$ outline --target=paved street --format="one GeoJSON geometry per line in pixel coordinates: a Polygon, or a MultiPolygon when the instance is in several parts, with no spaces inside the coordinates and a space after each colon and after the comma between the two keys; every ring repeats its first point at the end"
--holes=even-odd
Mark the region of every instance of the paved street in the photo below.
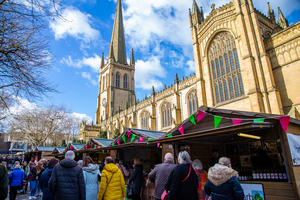
{"type": "MultiPolygon", "coordinates": [[[[18,194],[16,200],[28,200],[29,199],[30,191],[26,191],[28,192],[24,195],[25,194],[18,194]]],[[[35,200],[42,200],[42,197],[39,197],[35,200]]],[[[8,200],[9,200],[9,198],[5,199],[8,200]]]]}

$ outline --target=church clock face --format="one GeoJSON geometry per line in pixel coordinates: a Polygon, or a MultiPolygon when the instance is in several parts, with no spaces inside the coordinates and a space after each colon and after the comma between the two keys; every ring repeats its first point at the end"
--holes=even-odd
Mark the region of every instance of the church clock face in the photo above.
{"type": "Polygon", "coordinates": [[[104,107],[106,103],[106,98],[103,98],[102,104],[103,106],[104,107]]]}

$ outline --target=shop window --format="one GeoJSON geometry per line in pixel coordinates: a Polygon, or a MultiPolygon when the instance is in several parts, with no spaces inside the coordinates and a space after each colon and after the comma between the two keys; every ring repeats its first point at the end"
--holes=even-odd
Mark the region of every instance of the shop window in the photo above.
{"type": "Polygon", "coordinates": [[[127,79],[128,78],[126,74],[123,78],[123,87],[124,89],[128,89],[127,80],[127,79]]]}
{"type": "Polygon", "coordinates": [[[172,120],[172,116],[171,103],[164,103],[162,107],[162,127],[166,127],[171,126],[172,120]]]}
{"type": "Polygon", "coordinates": [[[210,61],[209,61],[211,69],[211,75],[214,87],[213,86],[214,94],[214,99],[216,103],[220,103],[244,95],[244,90],[239,61],[238,54],[235,43],[234,37],[230,33],[226,32],[222,32],[217,34],[213,40],[209,48],[209,57],[210,61]]]}
{"type": "Polygon", "coordinates": [[[189,101],[188,105],[189,113],[191,115],[196,112],[198,107],[198,103],[197,96],[195,91],[191,92],[188,96],[188,103],[189,101]]]}
{"type": "Polygon", "coordinates": [[[149,119],[150,115],[149,112],[144,111],[141,115],[141,128],[147,130],[149,129],[149,119]]]}
{"type": "Polygon", "coordinates": [[[118,87],[119,89],[120,85],[120,74],[118,72],[116,75],[116,87],[118,87]]]}

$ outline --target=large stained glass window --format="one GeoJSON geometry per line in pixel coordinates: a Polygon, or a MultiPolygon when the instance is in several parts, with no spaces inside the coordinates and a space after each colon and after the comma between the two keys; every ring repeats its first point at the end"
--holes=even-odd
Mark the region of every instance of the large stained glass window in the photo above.
{"type": "Polygon", "coordinates": [[[244,95],[244,91],[239,60],[234,38],[230,33],[226,32],[222,32],[217,34],[211,43],[209,50],[209,57],[210,61],[209,61],[211,68],[211,75],[213,82],[214,97],[215,103],[220,103],[244,95]]]}

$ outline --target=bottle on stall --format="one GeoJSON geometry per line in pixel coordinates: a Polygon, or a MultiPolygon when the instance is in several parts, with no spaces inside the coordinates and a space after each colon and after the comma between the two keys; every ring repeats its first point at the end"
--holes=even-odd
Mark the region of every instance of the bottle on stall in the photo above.
{"type": "Polygon", "coordinates": [[[274,170],[275,169],[271,169],[271,180],[274,180],[275,179],[274,170]]]}
{"type": "Polygon", "coordinates": [[[261,179],[259,177],[259,169],[256,169],[256,180],[257,180],[261,179]]]}
{"type": "Polygon", "coordinates": [[[260,167],[259,174],[259,180],[263,180],[264,179],[263,176],[263,172],[261,168],[260,167]]]}
{"type": "Polygon", "coordinates": [[[277,169],[275,167],[274,172],[275,181],[278,181],[279,180],[278,173],[277,169]]]}
{"type": "Polygon", "coordinates": [[[267,173],[265,167],[263,170],[263,179],[266,180],[267,180],[267,173]]]}
{"type": "Polygon", "coordinates": [[[267,180],[271,180],[270,169],[267,169],[267,180]]]}
{"type": "Polygon", "coordinates": [[[252,178],[254,181],[257,180],[256,177],[256,169],[254,167],[252,170],[252,178]]]}
{"type": "Polygon", "coordinates": [[[281,169],[279,167],[278,171],[278,175],[280,183],[281,182],[283,181],[283,174],[281,169]]]}
{"type": "Polygon", "coordinates": [[[283,173],[283,180],[286,182],[288,179],[285,167],[283,165],[282,169],[283,173]]]}
{"type": "Polygon", "coordinates": [[[239,176],[238,175],[238,180],[241,181],[241,175],[242,177],[241,173],[241,170],[239,169],[237,169],[239,176]]]}

